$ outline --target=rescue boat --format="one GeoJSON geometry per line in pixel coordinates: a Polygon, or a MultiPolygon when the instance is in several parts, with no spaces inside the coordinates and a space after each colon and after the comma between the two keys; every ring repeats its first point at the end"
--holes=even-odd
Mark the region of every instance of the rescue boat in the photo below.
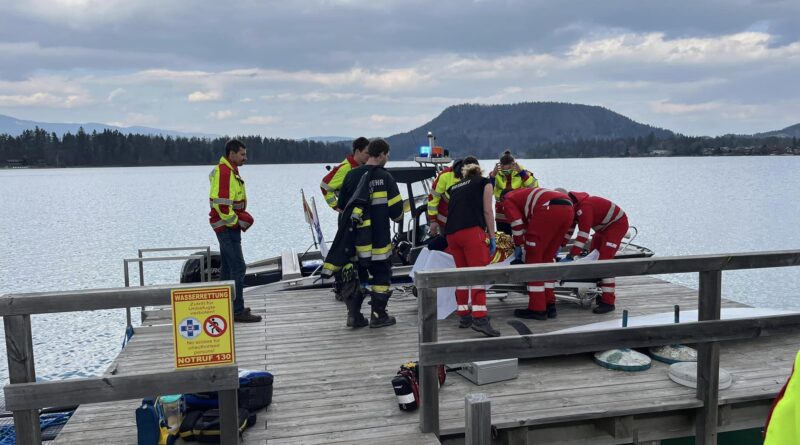
{"type": "MultiPolygon", "coordinates": [[[[387,168],[400,186],[406,185],[406,196],[414,196],[404,202],[404,209],[407,216],[401,223],[394,224],[392,261],[393,265],[393,285],[411,284],[410,272],[421,250],[426,247],[430,240],[426,215],[427,195],[431,192],[433,180],[452,161],[447,150],[435,145],[435,137],[429,132],[427,146],[422,146],[414,159],[418,167],[391,167],[387,168]],[[422,194],[415,194],[415,190],[423,190],[422,194]]],[[[286,250],[280,255],[247,264],[244,288],[259,286],[262,291],[281,291],[331,287],[333,279],[323,279],[320,274],[324,256],[317,244],[318,240],[315,235],[315,242],[301,252],[295,249],[286,250]]],[[[634,226],[618,250],[616,258],[637,258],[653,256],[654,252],[647,248],[633,243],[638,231],[634,226]]],[[[189,259],[182,266],[181,283],[201,282],[201,263],[206,259],[189,259]]],[[[210,252],[211,281],[219,279],[221,262],[219,252],[210,252]]],[[[579,300],[586,300],[587,286],[576,285],[571,287],[579,300]]],[[[312,223],[312,233],[322,233],[319,227],[314,228],[312,223]]],[[[571,248],[571,242],[564,249],[571,248]]]]}

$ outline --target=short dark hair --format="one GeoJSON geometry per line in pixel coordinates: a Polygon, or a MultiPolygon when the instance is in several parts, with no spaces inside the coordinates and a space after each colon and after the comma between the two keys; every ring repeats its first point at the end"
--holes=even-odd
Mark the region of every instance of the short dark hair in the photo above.
{"type": "Polygon", "coordinates": [[[237,153],[242,149],[246,149],[246,145],[237,139],[232,139],[226,143],[225,148],[225,157],[229,156],[232,152],[237,153]]]}
{"type": "Polygon", "coordinates": [[[382,154],[387,154],[390,150],[390,145],[384,140],[379,138],[370,142],[367,148],[370,157],[378,157],[382,154]]]}
{"type": "Polygon", "coordinates": [[[479,163],[478,159],[474,156],[471,155],[464,158],[463,163],[464,165],[473,164],[479,164],[479,163]]]}
{"type": "Polygon", "coordinates": [[[515,159],[510,150],[505,150],[499,160],[500,164],[502,165],[506,165],[511,164],[515,162],[515,159]]]}
{"type": "Polygon", "coordinates": [[[478,159],[474,156],[468,156],[463,159],[459,159],[453,162],[452,171],[453,169],[454,174],[457,178],[462,179],[463,177],[462,171],[465,166],[470,165],[479,165],[478,159]]]}
{"type": "Polygon", "coordinates": [[[353,154],[357,151],[361,151],[369,145],[370,141],[365,137],[359,137],[353,141],[352,146],[353,154]]]}

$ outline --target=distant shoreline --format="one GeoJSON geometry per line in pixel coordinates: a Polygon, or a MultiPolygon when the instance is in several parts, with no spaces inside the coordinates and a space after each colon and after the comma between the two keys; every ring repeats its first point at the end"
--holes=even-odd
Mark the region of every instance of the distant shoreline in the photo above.
{"type": "MultiPolygon", "coordinates": [[[[561,157],[537,158],[519,157],[519,160],[526,161],[531,161],[565,159],[643,159],[666,158],[735,158],[739,157],[743,158],[758,157],[789,157],[800,156],[800,151],[796,153],[770,154],[754,154],[750,155],[734,154],[682,156],[666,155],[636,156],[632,156],[612,157],[608,156],[586,157],[561,157]]],[[[8,171],[15,170],[36,170],[59,169],[80,169],[103,168],[148,168],[157,167],[164,168],[183,167],[206,166],[212,164],[174,164],[172,165],[111,165],[59,166],[43,165],[11,166],[0,166],[0,170],[8,171]]],[[[245,165],[306,165],[321,164],[334,165],[339,164],[322,161],[311,161],[306,162],[264,163],[248,163],[245,165]]],[[[397,162],[414,162],[414,159],[400,159],[392,161],[397,162]]],[[[485,159],[479,161],[496,162],[496,159],[485,159]]],[[[392,160],[388,166],[391,167],[392,160]]]]}

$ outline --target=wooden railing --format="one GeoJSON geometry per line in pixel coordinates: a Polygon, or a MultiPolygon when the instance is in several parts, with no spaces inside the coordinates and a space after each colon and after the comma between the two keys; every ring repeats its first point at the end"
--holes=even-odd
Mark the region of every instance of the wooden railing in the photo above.
{"type": "Polygon", "coordinates": [[[718,408],[719,341],[764,337],[770,330],[800,325],[800,314],[782,315],[720,321],[722,271],[728,270],[800,266],[800,250],[784,251],[618,260],[580,263],[528,265],[486,268],[461,268],[416,273],[415,280],[419,297],[420,425],[422,431],[439,433],[439,395],[437,365],[511,358],[531,358],[591,352],[624,347],[644,347],[686,343],[695,344],[698,351],[697,398],[703,405],[696,411],[696,444],[716,444],[718,408]],[[532,281],[584,279],[627,276],[685,273],[699,272],[698,322],[659,326],[632,327],[589,332],[531,335],[438,342],[436,288],[443,287],[520,283],[532,281]]]}
{"type": "MultiPolygon", "coordinates": [[[[123,376],[113,376],[37,382],[34,362],[31,319],[32,314],[72,312],[127,308],[146,305],[171,305],[170,291],[174,289],[203,287],[195,284],[34,293],[3,295],[0,299],[0,315],[4,320],[10,384],[4,387],[6,408],[13,413],[18,444],[41,444],[39,413],[40,408],[133,399],[165,394],[219,391],[222,443],[238,444],[237,405],[238,369],[236,365],[190,370],[180,370],[123,376]]],[[[233,281],[214,283],[214,287],[229,286],[231,295],[235,295],[233,281]]]]}

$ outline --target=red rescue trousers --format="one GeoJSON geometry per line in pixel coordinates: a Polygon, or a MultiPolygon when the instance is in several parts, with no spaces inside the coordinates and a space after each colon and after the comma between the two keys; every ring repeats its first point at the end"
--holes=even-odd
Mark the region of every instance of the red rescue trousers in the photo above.
{"type": "MultiPolygon", "coordinates": [[[[617,253],[620,243],[628,231],[629,227],[627,216],[623,216],[622,218],[600,231],[595,233],[592,238],[591,245],[591,249],[599,250],[599,260],[613,259],[617,253]]],[[[603,278],[600,284],[602,292],[601,301],[606,304],[614,305],[615,301],[615,278],[603,278]]]]}
{"type": "MultiPolygon", "coordinates": [[[[488,236],[483,228],[475,226],[463,229],[447,236],[448,247],[445,251],[453,257],[457,267],[482,267],[490,264],[489,251],[487,243],[488,236]]],[[[473,318],[487,317],[485,286],[461,286],[456,288],[457,315],[462,316],[470,314],[469,302],[471,298],[472,307],[471,311],[473,318]]]]}
{"type": "MultiPolygon", "coordinates": [[[[528,219],[525,236],[525,264],[552,263],[559,250],[564,236],[571,228],[574,216],[574,211],[572,205],[550,205],[535,209],[528,219]]],[[[535,281],[526,283],[529,299],[528,310],[541,312],[545,311],[547,304],[555,304],[555,281],[535,281]]]]}

